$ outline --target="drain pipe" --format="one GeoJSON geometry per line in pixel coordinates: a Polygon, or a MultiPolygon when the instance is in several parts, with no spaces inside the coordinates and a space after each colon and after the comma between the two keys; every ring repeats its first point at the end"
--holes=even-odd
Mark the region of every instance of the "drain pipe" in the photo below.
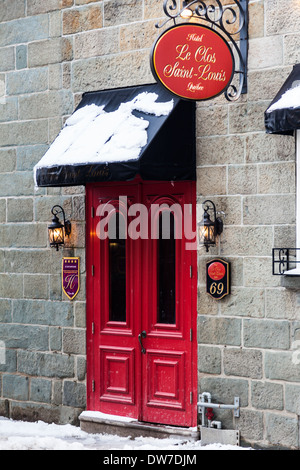
{"type": "MultiPolygon", "coordinates": [[[[203,393],[199,395],[199,402],[198,400],[197,406],[201,409],[202,419],[202,426],[205,426],[205,408],[218,409],[229,409],[234,410],[234,416],[239,418],[240,414],[240,402],[239,397],[234,397],[234,404],[232,405],[220,404],[212,403],[211,400],[211,394],[208,392],[203,392],[203,393]]],[[[213,421],[212,422],[211,420],[210,425],[212,425],[213,421]]],[[[218,423],[215,420],[214,424],[218,423]]]]}
{"type": "MultiPolygon", "coordinates": [[[[211,402],[211,394],[208,392],[204,392],[198,396],[200,401],[197,404],[199,408],[200,406],[202,418],[202,425],[205,426],[205,408],[212,403],[211,402]],[[207,399],[207,402],[204,400],[207,399]]],[[[211,408],[210,405],[209,407],[211,408]]]]}

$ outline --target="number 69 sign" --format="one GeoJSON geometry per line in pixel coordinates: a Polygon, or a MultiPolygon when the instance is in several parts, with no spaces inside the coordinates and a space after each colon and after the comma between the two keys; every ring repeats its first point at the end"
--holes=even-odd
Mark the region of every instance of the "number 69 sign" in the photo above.
{"type": "Polygon", "coordinates": [[[230,293],[230,263],[227,262],[221,259],[213,259],[206,264],[206,291],[209,295],[215,299],[219,300],[223,298],[230,293]]]}

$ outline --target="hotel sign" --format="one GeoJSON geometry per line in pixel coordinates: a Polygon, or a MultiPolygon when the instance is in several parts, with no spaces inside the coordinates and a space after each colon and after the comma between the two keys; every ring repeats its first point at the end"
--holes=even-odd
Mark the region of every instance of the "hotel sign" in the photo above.
{"type": "Polygon", "coordinates": [[[210,99],[219,95],[226,90],[231,83],[234,71],[234,58],[231,48],[225,39],[217,32],[205,26],[185,23],[174,26],[163,32],[154,44],[151,55],[151,67],[154,77],[171,92],[185,99],[198,101],[210,99]]]}
{"type": "Polygon", "coordinates": [[[80,285],[79,271],[80,267],[79,257],[64,257],[62,260],[62,287],[63,291],[67,297],[72,301],[76,296],[79,291],[80,285]]]}

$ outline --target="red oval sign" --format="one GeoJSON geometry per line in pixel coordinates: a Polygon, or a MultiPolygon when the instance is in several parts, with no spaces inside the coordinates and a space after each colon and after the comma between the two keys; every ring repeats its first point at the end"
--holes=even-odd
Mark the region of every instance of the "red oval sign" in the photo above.
{"type": "Polygon", "coordinates": [[[223,264],[219,262],[214,262],[209,266],[208,270],[208,274],[211,279],[216,280],[221,280],[225,275],[226,270],[223,264]]]}
{"type": "Polygon", "coordinates": [[[225,39],[217,32],[205,26],[194,24],[181,24],[172,27],[162,33],[154,45],[151,56],[151,64],[152,72],[157,79],[171,92],[183,98],[197,101],[210,99],[222,93],[229,85],[232,79],[234,71],[234,59],[232,51],[225,39]]]}

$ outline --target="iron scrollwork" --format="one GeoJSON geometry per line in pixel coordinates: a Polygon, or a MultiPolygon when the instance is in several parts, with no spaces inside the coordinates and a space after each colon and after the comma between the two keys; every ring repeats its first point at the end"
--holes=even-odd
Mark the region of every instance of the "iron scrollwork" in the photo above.
{"type": "Polygon", "coordinates": [[[193,23],[193,19],[200,20],[223,35],[228,42],[232,49],[235,57],[236,68],[234,72],[234,76],[238,77],[237,85],[232,82],[224,94],[228,101],[235,101],[239,98],[241,94],[247,93],[247,70],[248,48],[248,0],[231,0],[231,3],[224,6],[221,0],[193,0],[189,1],[175,0],[164,0],[163,7],[164,12],[167,18],[162,24],[157,24],[156,28],[162,28],[171,20],[175,25],[179,22],[182,22],[181,17],[182,13],[187,9],[191,11],[192,15],[190,19],[193,23]]]}

